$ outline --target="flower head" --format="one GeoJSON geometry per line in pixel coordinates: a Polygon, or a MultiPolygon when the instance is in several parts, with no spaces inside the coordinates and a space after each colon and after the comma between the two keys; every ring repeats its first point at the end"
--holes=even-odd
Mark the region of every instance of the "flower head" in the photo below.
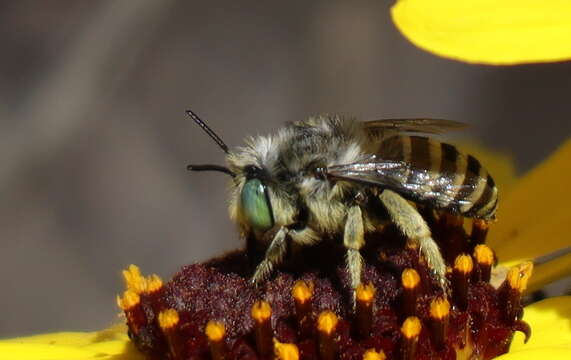
{"type": "Polygon", "coordinates": [[[238,251],[209,262],[185,267],[164,285],[152,289],[147,285],[155,276],[145,277],[132,265],[124,274],[127,290],[118,302],[125,313],[131,339],[141,351],[157,359],[168,353],[173,360],[209,357],[215,360],[243,358],[261,359],[273,356],[282,359],[335,359],[394,358],[413,359],[425,357],[462,358],[472,356],[488,359],[507,352],[515,330],[524,333],[527,340],[530,335],[530,328],[522,319],[521,297],[532,271],[531,262],[512,267],[504,283],[496,289],[489,283],[493,257],[492,250],[482,243],[485,231],[481,222],[475,222],[471,237],[465,233],[461,218],[444,215],[432,219],[433,233],[445,252],[449,267],[450,293],[443,292],[416,248],[407,248],[397,230],[391,227],[367,240],[367,249],[362,251],[367,259],[362,284],[354,293],[343,265],[343,249],[328,242],[307,249],[259,289],[248,281],[253,269],[248,252],[238,251]]]}

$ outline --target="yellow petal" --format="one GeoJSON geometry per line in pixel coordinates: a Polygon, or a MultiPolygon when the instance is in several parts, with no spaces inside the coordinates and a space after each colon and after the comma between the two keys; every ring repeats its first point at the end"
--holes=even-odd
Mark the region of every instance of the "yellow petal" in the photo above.
{"type": "Polygon", "coordinates": [[[500,360],[536,360],[540,359],[559,360],[566,360],[571,359],[571,345],[566,346],[562,344],[562,346],[542,348],[535,348],[528,350],[511,353],[511,352],[501,356],[496,359],[500,360]]]}
{"type": "Polygon", "coordinates": [[[571,359],[571,296],[552,298],[531,305],[525,308],[524,316],[524,320],[528,322],[532,330],[532,336],[527,344],[523,343],[524,336],[520,333],[515,334],[509,353],[499,357],[500,360],[521,360],[552,359],[556,360],[563,359],[571,359]]]}
{"type": "Polygon", "coordinates": [[[127,337],[125,328],[121,326],[97,332],[88,333],[74,332],[64,332],[0,340],[0,360],[11,360],[15,359],[22,360],[85,360],[89,359],[114,360],[143,360],[144,358],[134,347],[127,337]]]}
{"type": "Polygon", "coordinates": [[[510,64],[559,61],[571,59],[571,2],[567,0],[399,0],[391,9],[393,21],[404,36],[417,46],[437,55],[472,63],[493,64],[510,64]]]}
{"type": "MultiPolygon", "coordinates": [[[[500,199],[498,214],[498,221],[491,226],[488,239],[488,243],[495,251],[501,263],[506,266],[511,266],[526,260],[531,260],[537,257],[551,253],[571,245],[571,232],[569,226],[571,222],[569,207],[571,203],[571,193],[567,185],[571,176],[571,140],[569,140],[553,155],[547,160],[522,178],[506,196],[500,199]]],[[[571,272],[571,253],[559,259],[536,267],[528,285],[528,291],[535,290],[547,283],[567,275],[571,272]]]]}
{"type": "Polygon", "coordinates": [[[564,346],[568,346],[568,350],[571,350],[571,295],[547,299],[526,307],[524,311],[524,319],[530,326],[532,330],[532,336],[527,344],[523,343],[524,335],[518,332],[514,337],[510,350],[510,352],[527,351],[537,348],[552,348],[564,346]]]}

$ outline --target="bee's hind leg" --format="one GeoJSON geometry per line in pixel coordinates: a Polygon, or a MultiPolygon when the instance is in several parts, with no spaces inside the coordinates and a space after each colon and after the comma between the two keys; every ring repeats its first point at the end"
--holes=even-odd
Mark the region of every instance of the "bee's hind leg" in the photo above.
{"type": "Polygon", "coordinates": [[[282,260],[287,251],[287,239],[286,239],[288,230],[284,227],[280,227],[275,231],[269,231],[270,236],[273,235],[271,242],[265,253],[264,259],[258,265],[251,280],[253,284],[258,285],[270,275],[275,265],[278,265],[282,260]]]}
{"type": "Polygon", "coordinates": [[[430,230],[426,222],[415,208],[409,202],[393,191],[386,189],[378,196],[389,213],[392,220],[399,229],[408,239],[408,241],[417,244],[429,267],[434,273],[437,279],[444,291],[448,292],[448,285],[446,277],[446,266],[444,260],[436,242],[432,239],[430,230]]]}
{"type": "Polygon", "coordinates": [[[347,217],[344,230],[344,245],[347,250],[346,257],[346,262],[347,270],[350,276],[351,286],[354,291],[361,283],[361,276],[363,264],[363,258],[359,251],[365,242],[364,237],[364,229],[362,213],[358,204],[350,207],[347,213],[347,217]]]}

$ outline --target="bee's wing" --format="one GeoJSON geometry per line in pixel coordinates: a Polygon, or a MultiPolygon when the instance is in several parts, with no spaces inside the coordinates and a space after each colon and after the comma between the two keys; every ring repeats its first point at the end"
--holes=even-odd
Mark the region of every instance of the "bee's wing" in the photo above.
{"type": "Polygon", "coordinates": [[[400,186],[405,181],[411,165],[401,161],[385,160],[378,159],[374,155],[362,162],[347,164],[329,166],[326,171],[328,177],[377,185],[384,187],[395,188],[400,186]]]}
{"type": "Polygon", "coordinates": [[[376,185],[393,190],[410,200],[429,205],[437,209],[444,209],[450,212],[470,216],[480,216],[477,211],[487,204],[491,207],[497,199],[497,191],[492,179],[478,161],[472,156],[459,151],[456,147],[427,137],[400,135],[376,140],[370,144],[371,156],[355,163],[335,165],[326,168],[329,177],[376,185]]]}
{"type": "Polygon", "coordinates": [[[399,133],[440,134],[451,131],[459,130],[467,127],[467,124],[451,120],[426,118],[412,118],[410,119],[384,119],[362,122],[364,129],[369,133],[373,135],[383,135],[387,132],[392,133],[399,133]]]}
{"type": "Polygon", "coordinates": [[[409,163],[398,161],[378,159],[374,156],[367,161],[349,164],[329,166],[326,171],[328,177],[349,181],[368,184],[390,189],[400,194],[405,198],[416,202],[429,205],[437,209],[445,209],[450,212],[459,214],[464,207],[470,208],[473,203],[460,194],[469,194],[473,189],[473,185],[469,184],[459,183],[455,174],[446,173],[436,174],[427,169],[415,168],[409,163]]]}

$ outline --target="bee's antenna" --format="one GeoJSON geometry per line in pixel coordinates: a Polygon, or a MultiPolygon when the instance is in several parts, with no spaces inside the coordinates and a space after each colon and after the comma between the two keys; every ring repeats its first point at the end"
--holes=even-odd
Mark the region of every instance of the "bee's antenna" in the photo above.
{"type": "Polygon", "coordinates": [[[225,173],[233,177],[233,178],[237,175],[229,169],[223,166],[210,164],[207,164],[203,165],[187,165],[187,170],[190,171],[217,171],[225,173]]]}
{"type": "Polygon", "coordinates": [[[191,110],[186,110],[186,113],[205,131],[217,144],[227,155],[229,152],[228,147],[216,133],[202,120],[191,110]]]}

